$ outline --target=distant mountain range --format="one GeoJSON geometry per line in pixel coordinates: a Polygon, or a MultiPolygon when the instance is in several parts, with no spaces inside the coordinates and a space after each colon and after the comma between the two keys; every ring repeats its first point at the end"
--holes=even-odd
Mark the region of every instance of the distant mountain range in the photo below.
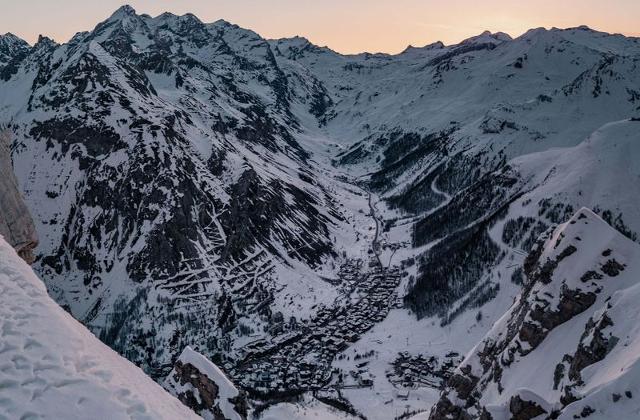
{"type": "Polygon", "coordinates": [[[63,45],[42,36],[33,47],[11,34],[0,36],[0,123],[8,125],[15,139],[11,149],[15,172],[40,236],[34,268],[55,300],[107,344],[163,384],[187,345],[214,361],[257,404],[300,396],[307,411],[309,393],[347,413],[380,419],[431,411],[431,418],[532,418],[523,412],[551,415],[631,415],[638,405],[624,393],[636,386],[633,329],[621,317],[636,310],[632,276],[640,222],[640,39],[594,31],[588,28],[534,29],[517,38],[486,32],[455,45],[437,43],[396,54],[343,55],[300,38],[271,40],[227,22],[204,23],[192,15],[140,15],[126,5],[88,32],[79,33],[63,45]],[[606,247],[624,269],[618,279],[607,272],[606,247]],[[564,314],[562,305],[568,292],[589,298],[564,314]],[[571,245],[577,250],[550,270],[546,264],[571,245]],[[541,373],[535,382],[522,372],[541,373]],[[581,281],[588,271],[597,277],[581,281]],[[569,327],[575,336],[558,332],[569,327]]]}

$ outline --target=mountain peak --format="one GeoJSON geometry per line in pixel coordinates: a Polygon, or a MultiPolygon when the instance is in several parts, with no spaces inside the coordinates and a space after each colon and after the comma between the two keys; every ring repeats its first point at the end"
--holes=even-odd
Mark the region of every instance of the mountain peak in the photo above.
{"type": "Polygon", "coordinates": [[[187,13],[183,15],[177,15],[170,12],[165,12],[154,18],[161,21],[173,21],[192,22],[202,24],[202,21],[195,15],[191,13],[187,13]]]}
{"type": "Polygon", "coordinates": [[[38,48],[44,46],[49,46],[58,45],[55,41],[48,37],[41,34],[40,34],[36,43],[33,48],[38,48]]]}
{"type": "Polygon", "coordinates": [[[183,15],[182,14],[182,19],[190,21],[195,21],[201,23],[202,23],[200,19],[195,15],[191,13],[187,13],[183,15]]]}
{"type": "Polygon", "coordinates": [[[0,39],[5,39],[20,40],[20,38],[13,34],[14,33],[8,32],[3,35],[0,35],[0,39]]]}
{"type": "Polygon", "coordinates": [[[462,41],[461,44],[478,43],[492,43],[496,44],[511,41],[513,38],[508,34],[503,32],[499,32],[493,33],[487,29],[479,35],[468,38],[462,41]]]}
{"type": "Polygon", "coordinates": [[[569,30],[577,30],[589,32],[595,32],[597,31],[593,29],[586,25],[580,25],[576,27],[566,28],[569,30]]]}
{"type": "Polygon", "coordinates": [[[405,54],[409,53],[413,51],[422,51],[437,50],[442,49],[446,46],[441,41],[437,41],[430,44],[428,44],[422,47],[416,47],[412,45],[408,45],[400,54],[405,54]]]}
{"type": "Polygon", "coordinates": [[[532,28],[526,31],[526,32],[520,37],[525,39],[534,37],[548,32],[547,28],[541,27],[537,27],[539,28],[532,28]]]}
{"type": "Polygon", "coordinates": [[[135,9],[128,5],[124,5],[116,10],[109,18],[97,26],[96,29],[101,28],[99,30],[116,27],[113,25],[119,25],[125,32],[130,33],[145,25],[145,15],[141,16],[137,14],[135,9]]]}
{"type": "Polygon", "coordinates": [[[27,44],[26,41],[10,32],[8,32],[3,35],[0,35],[0,43],[6,45],[14,45],[27,44]]]}
{"type": "Polygon", "coordinates": [[[225,28],[229,27],[232,28],[238,28],[238,25],[232,23],[224,19],[218,19],[212,23],[208,24],[214,27],[218,27],[225,28]]]}
{"type": "Polygon", "coordinates": [[[111,16],[112,20],[114,18],[120,18],[134,16],[136,15],[136,11],[132,6],[128,5],[123,5],[114,12],[111,16]]]}

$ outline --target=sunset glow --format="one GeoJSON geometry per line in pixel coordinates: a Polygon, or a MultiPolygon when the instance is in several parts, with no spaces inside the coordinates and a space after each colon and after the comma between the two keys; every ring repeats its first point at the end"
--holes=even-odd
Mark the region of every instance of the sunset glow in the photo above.
{"type": "MultiPolygon", "coordinates": [[[[224,19],[255,31],[264,37],[277,38],[301,35],[320,45],[326,45],[340,52],[351,53],[366,51],[396,53],[401,51],[408,45],[420,46],[439,40],[447,44],[455,43],[486,30],[506,32],[517,37],[528,29],[538,27],[568,27],[584,25],[603,31],[634,36],[640,35],[640,2],[636,0],[612,0],[607,2],[591,0],[531,0],[527,1],[487,0],[480,2],[468,0],[400,0],[396,1],[368,0],[328,0],[320,2],[311,1],[276,0],[270,1],[248,0],[225,1],[215,0],[129,0],[130,4],[140,13],[155,15],[168,11],[178,14],[191,13],[208,22],[224,19]]],[[[0,33],[11,32],[33,43],[41,33],[60,42],[68,40],[74,33],[92,29],[96,21],[103,20],[125,2],[121,0],[86,1],[82,0],[26,0],[20,2],[1,0],[3,12],[0,18],[0,33]]]]}

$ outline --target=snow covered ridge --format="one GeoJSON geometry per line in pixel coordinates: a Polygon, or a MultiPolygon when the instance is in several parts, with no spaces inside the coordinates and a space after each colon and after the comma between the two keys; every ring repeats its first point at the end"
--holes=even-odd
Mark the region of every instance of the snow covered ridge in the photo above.
{"type": "Polygon", "coordinates": [[[7,80],[17,70],[17,65],[25,58],[30,48],[28,44],[25,41],[10,33],[0,35],[0,67],[3,67],[0,71],[0,80],[7,80]]]}
{"type": "Polygon", "coordinates": [[[243,420],[247,419],[247,401],[245,397],[216,365],[200,354],[187,346],[176,362],[173,371],[166,377],[163,387],[205,419],[243,420]]]}
{"type": "Polygon", "coordinates": [[[495,324],[486,336],[467,356],[450,380],[440,400],[431,412],[431,419],[459,418],[464,419],[480,418],[485,419],[533,418],[537,416],[566,419],[577,418],[635,418],[640,409],[640,329],[636,323],[640,312],[640,246],[616,231],[590,210],[582,208],[568,221],[542,237],[525,261],[524,268],[527,279],[523,290],[507,313],[495,324]]]}
{"type": "Polygon", "coordinates": [[[82,419],[107,417],[111,419],[194,419],[200,418],[170,395],[137,367],[120,356],[101,342],[53,301],[48,295],[44,285],[4,239],[0,239],[0,417],[9,419],[28,418],[59,419],[82,419]]]}

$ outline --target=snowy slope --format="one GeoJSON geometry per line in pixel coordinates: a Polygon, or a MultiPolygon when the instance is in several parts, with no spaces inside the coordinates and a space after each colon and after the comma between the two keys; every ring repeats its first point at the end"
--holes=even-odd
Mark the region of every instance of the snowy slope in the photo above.
{"type": "Polygon", "coordinates": [[[261,400],[349,383],[339,401],[375,420],[430,408],[457,355],[467,354],[522,290],[522,261],[540,234],[586,205],[628,237],[637,239],[640,223],[638,208],[638,113],[640,109],[639,39],[594,31],[588,28],[534,29],[517,38],[486,32],[455,45],[436,43],[396,55],[372,54],[342,55],[301,38],[270,40],[225,21],[203,23],[192,15],[142,16],[125,6],[92,29],[59,46],[44,37],[32,48],[8,36],[0,69],[0,123],[9,123],[16,139],[12,149],[19,184],[34,215],[41,242],[35,267],[54,299],[107,343],[160,381],[170,373],[181,351],[189,344],[215,363],[241,388],[261,400]]]}
{"type": "Polygon", "coordinates": [[[640,258],[640,247],[619,233],[591,211],[583,207],[567,222],[559,226],[535,247],[524,264],[527,279],[523,291],[508,312],[495,324],[485,338],[470,352],[452,377],[442,398],[432,413],[431,418],[438,419],[451,415],[478,417],[486,411],[495,419],[505,419],[537,413],[570,419],[575,415],[592,418],[635,418],[640,410],[640,403],[634,398],[640,388],[638,349],[640,342],[640,331],[637,327],[639,285],[637,281],[640,258]]]}
{"type": "Polygon", "coordinates": [[[199,418],[155,383],[138,368],[107,347],[55,303],[48,295],[45,287],[28,266],[4,240],[0,238],[0,329],[2,338],[0,348],[1,383],[0,416],[7,419],[28,418],[73,419],[99,418],[120,419],[180,419],[199,418]]]}
{"type": "Polygon", "coordinates": [[[640,211],[637,199],[640,195],[640,164],[640,121],[624,120],[609,123],[598,129],[581,143],[571,148],[553,149],[516,158],[510,164],[534,189],[523,197],[523,200],[529,199],[535,202],[548,198],[577,207],[584,206],[609,210],[620,218],[617,225],[613,219],[608,221],[627,233],[640,232],[640,211]],[[628,227],[621,226],[622,221],[627,221],[628,227]]]}
{"type": "Polygon", "coordinates": [[[273,405],[260,414],[260,420],[279,420],[283,419],[294,420],[319,419],[326,420],[352,420],[357,418],[344,412],[319,402],[310,397],[306,397],[296,403],[281,403],[273,405]]]}

